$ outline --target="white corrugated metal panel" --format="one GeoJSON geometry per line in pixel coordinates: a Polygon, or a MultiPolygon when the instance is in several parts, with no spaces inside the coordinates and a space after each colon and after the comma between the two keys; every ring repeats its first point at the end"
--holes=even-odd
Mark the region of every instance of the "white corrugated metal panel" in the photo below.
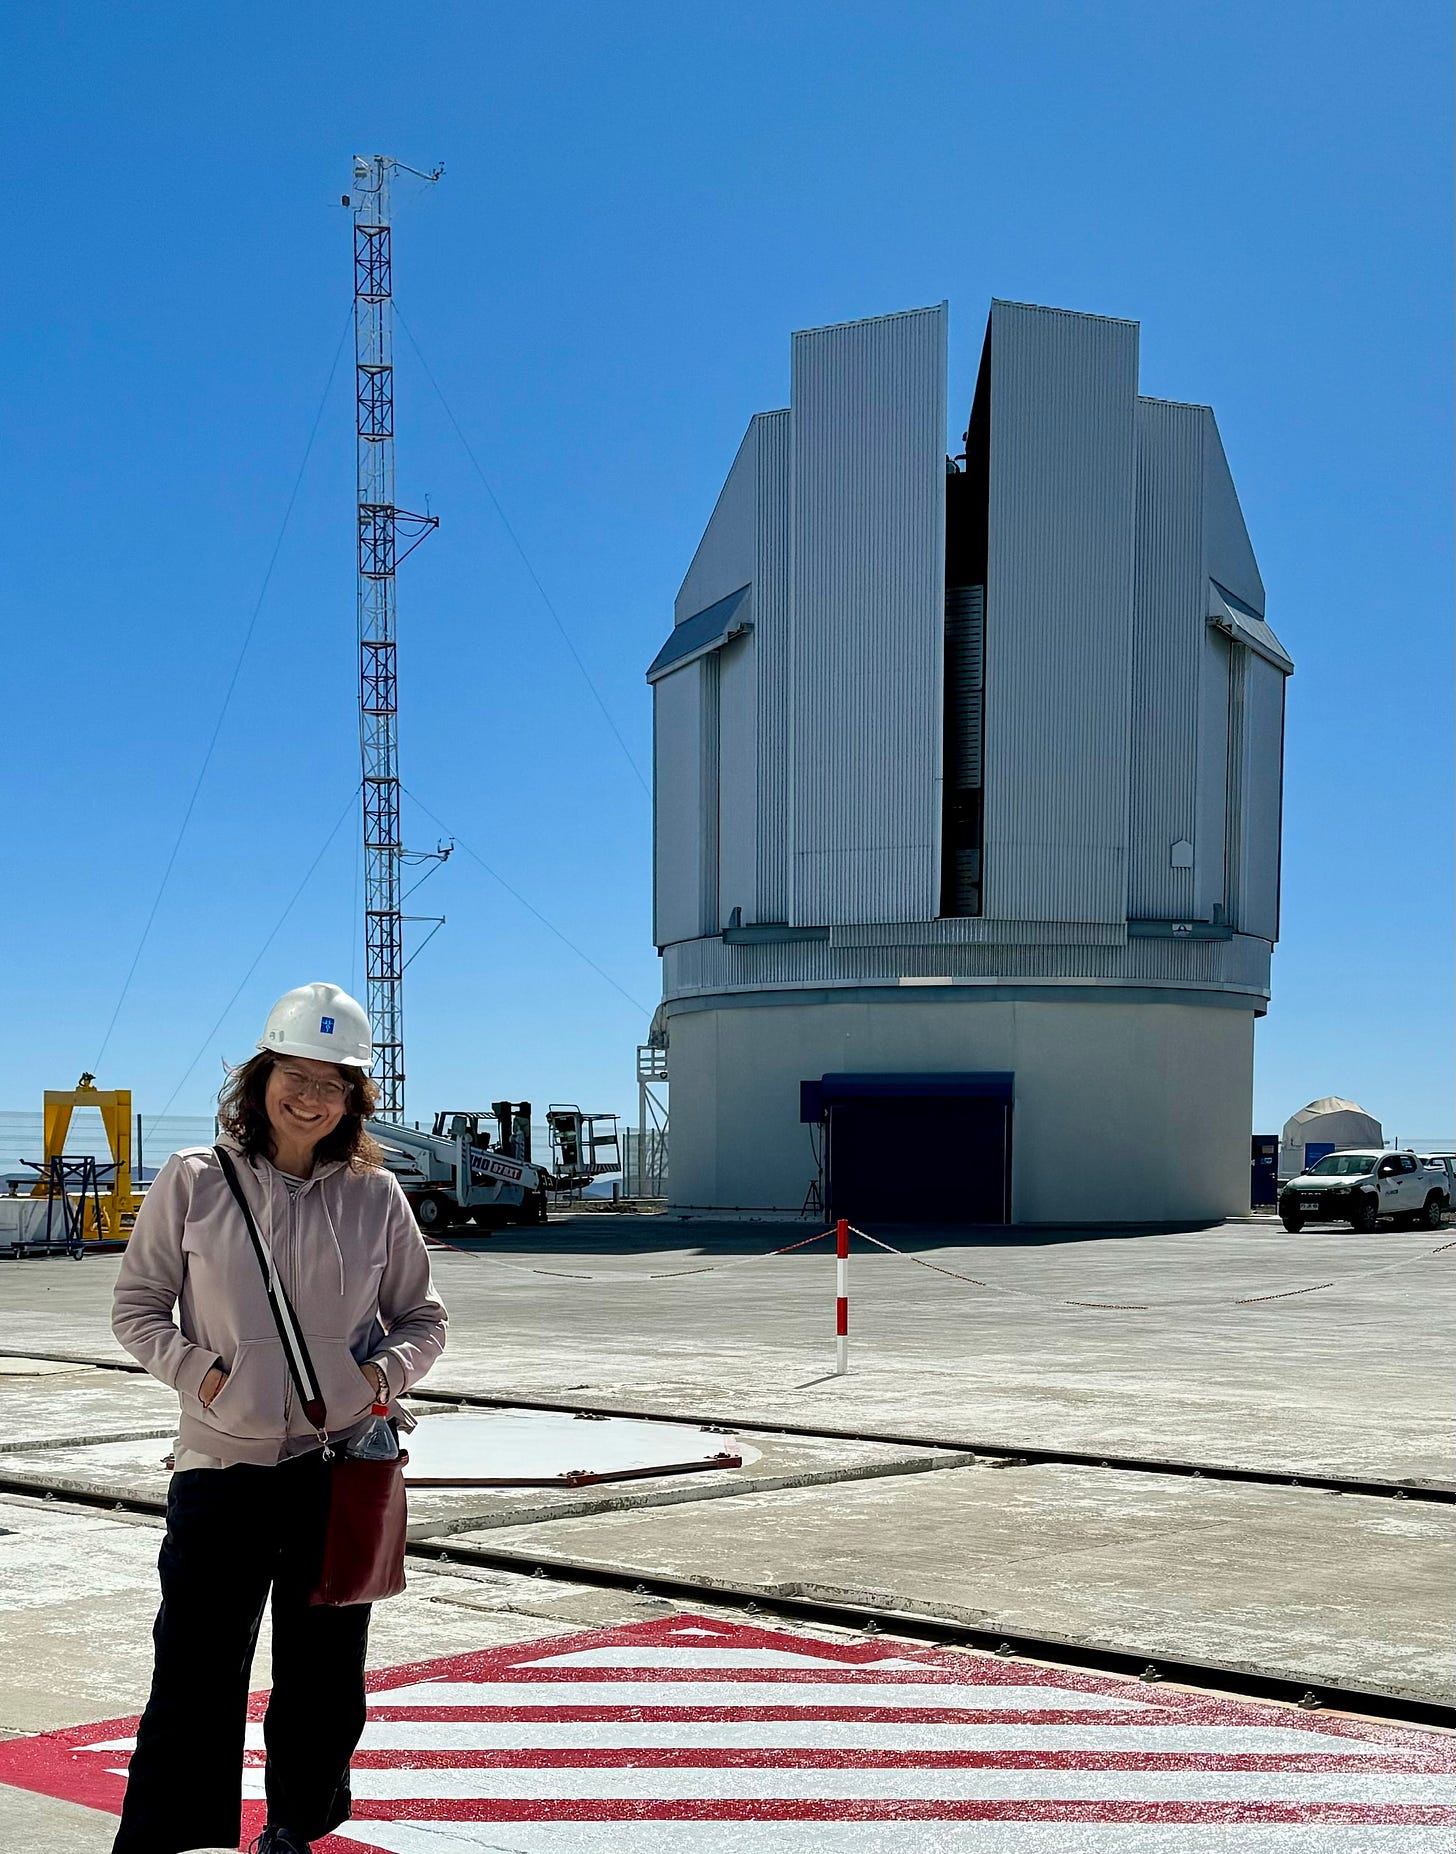
{"type": "Polygon", "coordinates": [[[720,927],[719,887],[720,815],[720,653],[712,653],[699,661],[701,717],[699,777],[699,795],[702,841],[699,869],[699,933],[709,933],[720,927]]]}
{"type": "Polygon", "coordinates": [[[1227,905],[1226,848],[1232,645],[1224,634],[1206,626],[1200,649],[1198,696],[1195,847],[1193,919],[1209,920],[1227,905]]]}
{"type": "Polygon", "coordinates": [[[1226,776],[1225,873],[1225,908],[1227,920],[1239,926],[1243,917],[1243,884],[1246,871],[1244,844],[1247,819],[1247,699],[1249,652],[1235,643],[1229,653],[1229,693],[1228,752],[1226,776]]]}
{"type": "Polygon", "coordinates": [[[785,918],[788,904],[790,766],[789,577],[788,570],[790,413],[760,414],[752,421],[678,599],[675,628],[648,674],[657,689],[673,684],[660,706],[662,741],[657,760],[658,940],[720,928],[738,907],[745,922],[785,918]],[[683,810],[690,800],[697,808],[697,829],[690,830],[683,810]],[[696,628],[703,632],[681,647],[675,641],[696,628]]]}
{"type": "Polygon", "coordinates": [[[981,917],[944,917],[933,922],[846,925],[830,928],[830,944],[842,946],[876,946],[980,944],[991,945],[1123,945],[1128,937],[1125,923],[991,921],[981,917]]]}
{"type": "Polygon", "coordinates": [[[989,551],[986,601],[985,914],[1001,918],[1120,920],[1127,907],[1129,677],[1135,472],[1134,412],[1137,387],[1137,327],[1133,323],[996,301],[992,309],[989,551]]]}
{"type": "Polygon", "coordinates": [[[1127,985],[1184,984],[1210,990],[1268,991],[1270,948],[1261,938],[1237,934],[1230,940],[1134,939],[1121,946],[977,945],[878,947],[838,946],[826,941],[802,941],[765,945],[726,945],[719,939],[701,939],[668,947],[664,956],[664,996],[670,1000],[692,994],[855,985],[897,986],[903,978],[1059,983],[1098,982],[1127,985]]]}
{"type": "Polygon", "coordinates": [[[784,921],[789,918],[792,819],[790,614],[791,610],[790,503],[791,483],[792,417],[786,409],[756,416],[758,468],[757,511],[758,548],[754,598],[756,628],[754,642],[758,696],[756,804],[757,810],[757,848],[756,915],[744,914],[744,920],[784,921]]]}
{"type": "Polygon", "coordinates": [[[938,911],[939,763],[944,608],[944,489],[946,410],[946,312],[943,306],[795,334],[792,360],[794,439],[793,679],[795,731],[793,749],[794,861],[790,919],[804,924],[932,918],[938,911]]]}
{"type": "Polygon", "coordinates": [[[1137,499],[1132,631],[1130,818],[1128,915],[1137,919],[1195,919],[1195,900],[1197,716],[1199,666],[1204,647],[1202,515],[1203,411],[1197,407],[1144,399],[1137,402],[1137,499]]]}
{"type": "Polygon", "coordinates": [[[703,740],[702,666],[713,659],[699,659],[668,675],[654,685],[654,932],[657,945],[696,938],[702,931],[701,890],[704,843],[702,772],[703,740]]]}
{"type": "Polygon", "coordinates": [[[1247,651],[1244,709],[1244,816],[1241,837],[1243,864],[1240,882],[1240,910],[1235,923],[1242,933],[1276,941],[1279,933],[1279,893],[1285,677],[1281,669],[1252,651],[1247,651]]]}
{"type": "Polygon", "coordinates": [[[758,730],[756,639],[751,633],[729,642],[717,655],[718,691],[718,866],[716,915],[708,916],[708,926],[727,926],[736,907],[745,923],[756,922],[758,730]]]}
{"type": "Polygon", "coordinates": [[[676,599],[675,620],[680,623],[724,598],[754,579],[757,537],[758,421],[751,421],[676,599]]]}
{"type": "Polygon", "coordinates": [[[1244,855],[1248,815],[1248,652],[1236,643],[1228,656],[1228,796],[1224,801],[1224,907],[1229,920],[1238,928],[1245,917],[1245,876],[1249,868],[1244,855]]]}
{"type": "Polygon", "coordinates": [[[1213,413],[1204,406],[1204,498],[1205,569],[1208,577],[1219,582],[1262,616],[1266,608],[1264,588],[1213,413]]]}

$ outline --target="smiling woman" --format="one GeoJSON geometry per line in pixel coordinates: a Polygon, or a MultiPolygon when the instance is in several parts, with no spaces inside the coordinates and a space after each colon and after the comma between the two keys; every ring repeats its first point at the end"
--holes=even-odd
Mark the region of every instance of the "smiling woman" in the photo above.
{"type": "Polygon", "coordinates": [[[287,993],[271,1010],[257,1053],[230,1076],[220,1102],[220,1143],[173,1155],[144,1199],[117,1278],[112,1327],[125,1349],[179,1394],[180,1421],[163,1547],[154,1683],[132,1761],[115,1854],[177,1854],[181,1849],[236,1845],[249,1667],[263,1606],[273,1594],[273,1690],[264,1724],[269,1821],[258,1854],[300,1854],[350,1814],[349,1762],[363,1725],[368,1603],[333,1604],[317,1593],[329,1514],[332,1452],[428,1371],[443,1348],[446,1321],[412,1211],[364,1126],[375,1105],[370,1026],[362,1008],[337,986],[316,982],[287,993]],[[271,1294],[286,1308],[290,1345],[307,1366],[307,1396],[293,1380],[271,1294]]]}
{"type": "Polygon", "coordinates": [[[219,1123],[249,1157],[266,1156],[280,1172],[307,1178],[314,1163],[341,1161],[359,1170],[374,1170],[381,1164],[381,1150],[364,1128],[377,1103],[377,1087],[368,1073],[319,1060],[290,1055],[286,1059],[263,1050],[231,1073],[219,1101],[219,1123]]]}
{"type": "Polygon", "coordinates": [[[299,1061],[285,1063],[264,1057],[272,1064],[265,1082],[264,1106],[273,1136],[273,1158],[281,1171],[296,1174],[299,1160],[307,1167],[321,1142],[339,1127],[356,1091],[363,1092],[363,1085],[357,1077],[345,1078],[326,1063],[299,1061]]]}

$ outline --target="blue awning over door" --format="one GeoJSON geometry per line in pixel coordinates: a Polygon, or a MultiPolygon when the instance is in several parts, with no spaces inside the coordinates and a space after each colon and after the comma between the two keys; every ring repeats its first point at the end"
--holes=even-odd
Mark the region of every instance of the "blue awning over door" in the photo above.
{"type": "Polygon", "coordinates": [[[1262,615],[1217,582],[1210,579],[1208,622],[1288,675],[1293,673],[1294,666],[1292,660],[1262,615]]]}
{"type": "Polygon", "coordinates": [[[698,657],[720,648],[734,637],[752,629],[746,608],[750,587],[746,585],[676,625],[647,671],[647,680],[652,683],[698,657]]]}
{"type": "Polygon", "coordinates": [[[822,1121],[826,1109],[837,1104],[863,1100],[950,1098],[1013,1101],[1015,1075],[1011,1072],[987,1071],[983,1072],[949,1072],[827,1073],[817,1080],[801,1081],[801,1121],[815,1123],[822,1121]]]}

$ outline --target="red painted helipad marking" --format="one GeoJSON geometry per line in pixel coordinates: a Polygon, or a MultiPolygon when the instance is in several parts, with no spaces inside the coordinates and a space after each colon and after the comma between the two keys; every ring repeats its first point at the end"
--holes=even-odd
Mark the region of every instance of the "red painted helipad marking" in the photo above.
{"type": "MultiPolygon", "coordinates": [[[[316,1847],[320,1854],[480,1854],[503,1848],[534,1854],[718,1854],[728,1822],[739,1854],[1210,1854],[1449,1854],[1456,1820],[1456,1740],[973,1655],[871,1642],[849,1646],[701,1617],[678,1617],[404,1666],[371,1676],[370,1720],[354,1764],[355,1820],[316,1847]]],[[[120,1807],[135,1718],[0,1743],[0,1781],[114,1811],[120,1807]]],[[[253,1701],[245,1782],[247,1835],[262,1821],[261,1694],[253,1701]]]]}

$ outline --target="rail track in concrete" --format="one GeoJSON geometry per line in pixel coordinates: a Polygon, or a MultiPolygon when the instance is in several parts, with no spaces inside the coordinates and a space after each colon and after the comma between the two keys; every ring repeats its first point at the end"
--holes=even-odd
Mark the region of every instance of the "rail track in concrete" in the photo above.
{"type": "Polygon", "coordinates": [[[704,1428],[747,1437],[763,1435],[951,1450],[1006,1467],[1051,1465],[1218,1480],[1279,1489],[1297,1488],[1334,1494],[1456,1505],[1456,1485],[1409,1480],[1390,1480],[1324,1474],[1205,1461],[1122,1455],[1098,1451],[1083,1451],[962,1435],[913,1433],[882,1429],[859,1430],[702,1412],[671,1414],[651,1407],[447,1391],[419,1388],[409,1393],[413,1401],[455,1408],[509,1408],[615,1417],[704,1428]]]}
{"type": "Polygon", "coordinates": [[[448,1540],[415,1542],[409,1553],[420,1560],[471,1566],[718,1607],[728,1606],[754,1619],[798,1620],[953,1647],[971,1648],[1005,1657],[1091,1671],[1108,1672],[1235,1696],[1294,1704],[1306,1710],[1333,1710],[1381,1721],[1456,1730],[1456,1707],[1412,1696],[1175,1658],[1159,1653],[1117,1649],[1071,1638],[983,1628],[952,1618],[904,1610],[889,1603],[806,1594],[796,1585],[743,1586],[713,1579],[672,1577],[645,1570],[608,1568],[563,1557],[452,1543],[448,1540]]]}
{"type": "MultiPolygon", "coordinates": [[[[1456,1506],[1456,1484],[1328,1474],[1294,1469],[1250,1466],[1216,1461],[1122,1454],[1099,1450],[1077,1450],[981,1436],[840,1427],[743,1417],[710,1411],[670,1412],[652,1406],[582,1401],[571,1397],[552,1398],[441,1390],[422,1385],[408,1393],[412,1402],[451,1408],[520,1409],[654,1422],[729,1433],[950,1450],[1006,1467],[1046,1465],[1230,1482],[1273,1489],[1300,1489],[1344,1495],[1456,1506]]],[[[29,1358],[144,1376],[143,1368],[131,1362],[82,1354],[0,1348],[0,1357],[29,1358]]]]}
{"type": "MultiPolygon", "coordinates": [[[[959,1647],[1062,1668],[1118,1674],[1217,1694],[1294,1705],[1308,1711],[1332,1711],[1380,1722],[1456,1731],[1456,1706],[1411,1695],[1174,1657],[1158,1651],[1119,1649],[1069,1637],[984,1628],[956,1618],[899,1608],[892,1602],[815,1594],[802,1585],[751,1586],[704,1577],[670,1576],[644,1568],[605,1566],[557,1554],[460,1543],[445,1537],[411,1541],[406,1557],[420,1565],[448,1565],[507,1573],[529,1583],[544,1580],[726,1610],[755,1619],[795,1621],[949,1647],[959,1647]]],[[[34,1481],[13,1479],[0,1472],[0,1497],[156,1519],[165,1515],[166,1501],[153,1496],[123,1496],[86,1490],[42,1491],[34,1481]]]]}
{"type": "MultiPolygon", "coordinates": [[[[463,1543],[444,1536],[410,1542],[409,1557],[420,1564],[450,1564],[731,1610],[965,1648],[1055,1665],[1128,1675],[1237,1696],[1346,1712],[1369,1719],[1456,1730],[1456,1707],[1418,1696],[1116,1648],[1078,1639],[980,1627],[960,1618],[898,1607],[892,1597],[824,1593],[807,1584],[743,1585],[702,1576],[668,1576],[644,1567],[607,1566],[540,1550],[463,1543]]],[[[1337,1495],[1456,1505],[1456,1486],[1334,1475],[1049,1447],[947,1433],[928,1434],[752,1419],[703,1411],[669,1412],[648,1406],[419,1388],[411,1400],[443,1409],[522,1409],[627,1418],[731,1433],[951,1450],[1005,1469],[1037,1465],[1223,1481],[1276,1491],[1303,1490],[1337,1495]]],[[[4,1452],[0,1452],[0,1496],[156,1518],[165,1513],[165,1501],[153,1495],[122,1496],[61,1483],[54,1489],[4,1472],[4,1452]]],[[[89,1354],[0,1349],[0,1354],[143,1376],[140,1366],[89,1354]]]]}

